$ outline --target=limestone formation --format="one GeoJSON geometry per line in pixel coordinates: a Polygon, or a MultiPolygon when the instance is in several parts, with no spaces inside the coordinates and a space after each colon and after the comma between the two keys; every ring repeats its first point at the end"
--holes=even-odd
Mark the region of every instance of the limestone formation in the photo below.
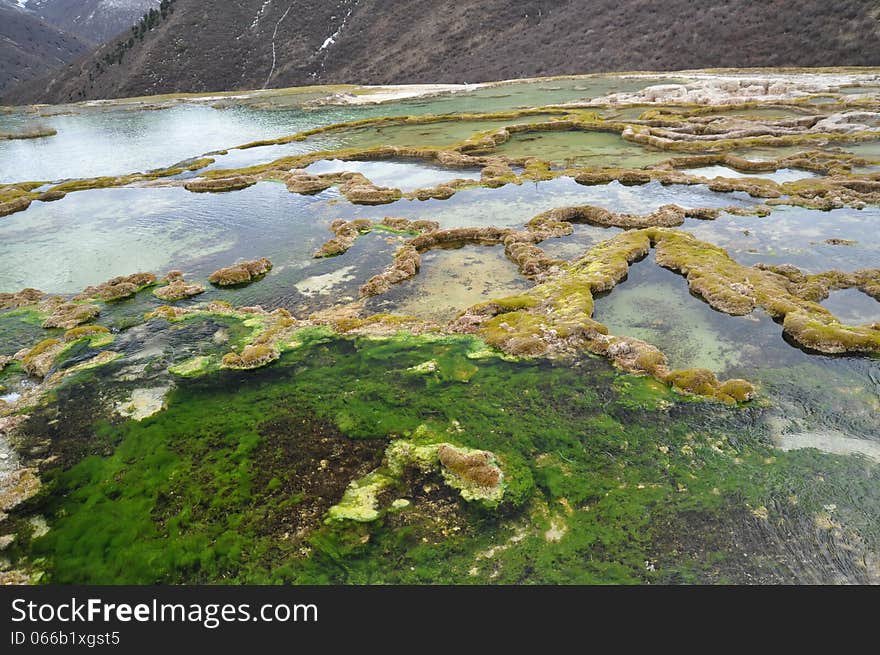
{"type": "Polygon", "coordinates": [[[270,260],[266,258],[255,260],[242,262],[229,267],[219,269],[209,276],[209,281],[213,284],[219,286],[235,286],[249,283],[258,279],[266,275],[272,268],[272,264],[270,260]]]}
{"type": "Polygon", "coordinates": [[[99,285],[88,287],[76,297],[76,300],[87,300],[94,299],[111,302],[130,298],[143,289],[155,284],[157,280],[155,274],[142,272],[126,276],[119,276],[111,279],[99,285]]]}

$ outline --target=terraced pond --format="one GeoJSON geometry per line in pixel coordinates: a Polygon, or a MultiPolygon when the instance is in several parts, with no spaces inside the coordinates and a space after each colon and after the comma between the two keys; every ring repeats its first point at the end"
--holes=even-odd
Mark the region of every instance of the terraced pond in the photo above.
{"type": "Polygon", "coordinates": [[[877,583],[880,579],[880,253],[874,236],[880,216],[880,157],[872,156],[880,131],[877,70],[810,76],[768,71],[782,95],[755,98],[749,76],[595,76],[519,81],[374,104],[358,104],[374,90],[345,87],[132,100],[62,107],[10,108],[0,116],[2,130],[44,122],[59,133],[40,139],[0,141],[0,579],[5,582],[108,583],[877,583]],[[676,100],[669,87],[703,93],[704,106],[676,100]]]}

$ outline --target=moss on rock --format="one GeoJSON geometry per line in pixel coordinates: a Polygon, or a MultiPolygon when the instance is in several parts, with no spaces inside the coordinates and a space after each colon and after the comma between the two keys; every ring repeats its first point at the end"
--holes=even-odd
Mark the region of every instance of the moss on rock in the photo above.
{"type": "Polygon", "coordinates": [[[242,262],[229,267],[219,269],[209,276],[209,281],[213,284],[219,286],[234,286],[246,284],[258,280],[267,274],[272,268],[272,264],[270,260],[266,258],[261,258],[257,260],[242,262]]]}
{"type": "Polygon", "coordinates": [[[99,285],[88,287],[75,298],[79,300],[99,299],[107,302],[111,302],[130,298],[140,291],[156,284],[157,278],[153,273],[140,272],[131,275],[115,277],[99,285]]]}

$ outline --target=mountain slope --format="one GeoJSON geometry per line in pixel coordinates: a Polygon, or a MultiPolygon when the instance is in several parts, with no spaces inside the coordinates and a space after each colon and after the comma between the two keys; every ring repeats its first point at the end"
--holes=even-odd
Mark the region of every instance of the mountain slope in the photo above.
{"type": "Polygon", "coordinates": [[[7,100],[60,102],[178,91],[206,91],[330,83],[470,82],[528,76],[622,70],[666,70],[710,67],[880,65],[880,3],[861,0],[803,0],[798,2],[735,0],[664,0],[467,0],[163,0],[164,13],[143,30],[106,44],[50,78],[23,85],[8,94],[7,100]]]}
{"type": "Polygon", "coordinates": [[[38,17],[9,1],[1,1],[0,6],[0,93],[8,87],[24,80],[47,74],[51,70],[56,69],[94,47],[92,43],[61,31],[41,21],[38,17]]]}
{"type": "Polygon", "coordinates": [[[102,43],[114,37],[134,24],[150,9],[159,5],[159,0],[28,0],[25,7],[33,12],[48,24],[55,26],[63,31],[94,43],[102,43]]]}

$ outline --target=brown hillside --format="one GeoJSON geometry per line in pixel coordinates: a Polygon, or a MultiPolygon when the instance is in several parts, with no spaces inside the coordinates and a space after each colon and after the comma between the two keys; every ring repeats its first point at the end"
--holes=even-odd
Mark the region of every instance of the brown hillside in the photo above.
{"type": "Polygon", "coordinates": [[[175,0],[150,28],[110,42],[52,76],[18,86],[7,94],[6,102],[58,102],[181,91],[197,92],[326,83],[471,82],[529,76],[623,70],[665,70],[718,67],[880,65],[880,2],[860,0],[821,1],[681,0],[433,0],[218,0],[175,0]]]}

